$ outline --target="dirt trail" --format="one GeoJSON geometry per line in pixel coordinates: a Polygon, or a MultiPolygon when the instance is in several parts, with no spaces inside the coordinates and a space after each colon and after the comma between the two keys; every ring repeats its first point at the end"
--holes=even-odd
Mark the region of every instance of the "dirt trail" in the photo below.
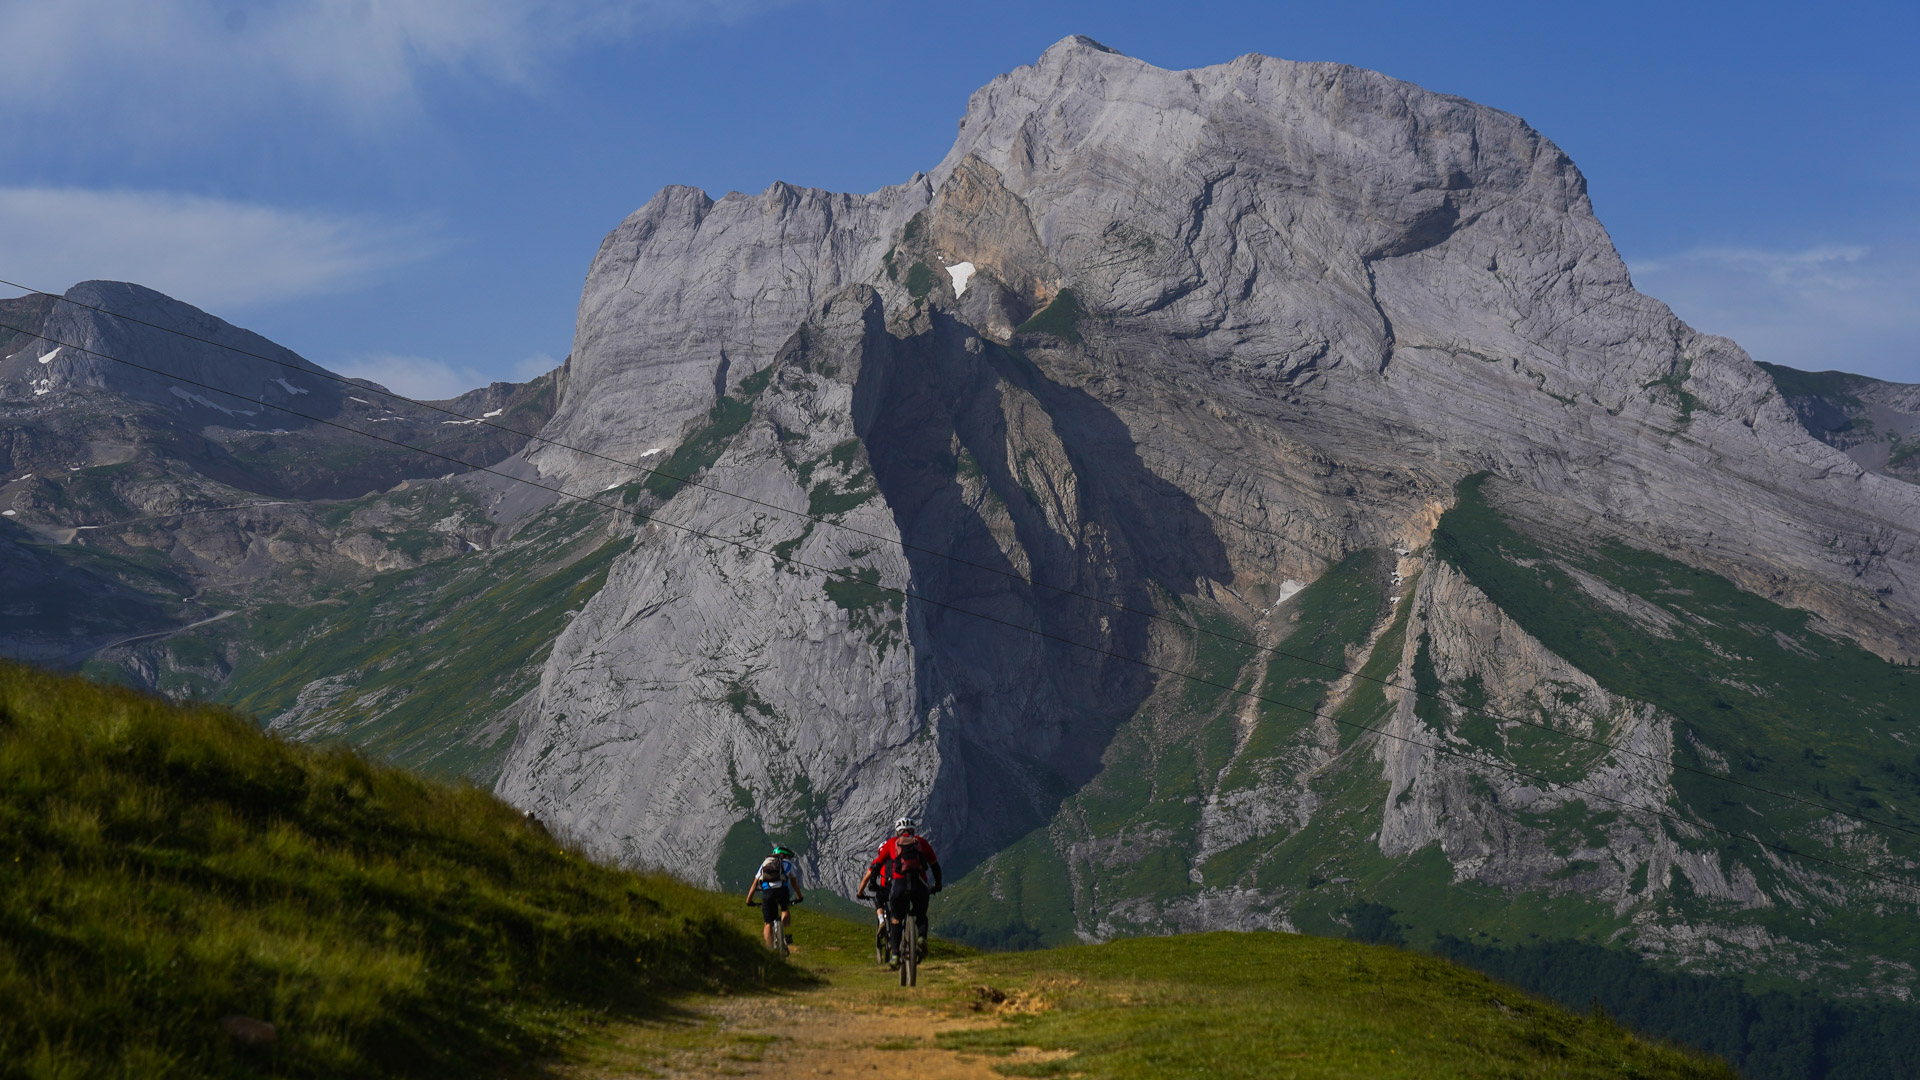
{"type": "Polygon", "coordinates": [[[944,988],[926,985],[911,991],[887,985],[894,977],[885,971],[854,973],[836,970],[831,984],[798,992],[686,1001],[679,1012],[662,1020],[620,1025],[585,1059],[552,1070],[555,1080],[624,1080],[629,1077],[818,1077],[877,1078],[913,1076],[919,1080],[1006,1080],[992,1065],[1061,1059],[1067,1054],[1026,1047],[1009,1057],[967,1054],[939,1048],[935,1037],[941,1033],[998,1026],[1001,1021],[991,1012],[977,1014],[952,1012],[951,982],[944,988]]]}

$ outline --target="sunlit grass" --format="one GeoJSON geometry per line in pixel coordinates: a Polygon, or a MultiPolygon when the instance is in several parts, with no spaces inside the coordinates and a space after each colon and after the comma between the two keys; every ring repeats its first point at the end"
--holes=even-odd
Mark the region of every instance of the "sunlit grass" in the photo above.
{"type": "Polygon", "coordinates": [[[713,896],[665,877],[618,872],[561,847],[485,791],[426,780],[339,749],[318,751],[272,739],[223,709],[173,706],[139,695],[0,662],[0,1053],[8,1076],[436,1076],[537,1055],[589,1030],[605,1015],[653,1007],[667,991],[757,984],[773,976],[770,962],[713,896]],[[274,1023],[279,1037],[271,1047],[245,1047],[220,1031],[222,1018],[237,1015],[274,1023]]]}
{"type": "Polygon", "coordinates": [[[1122,1080],[1168,1077],[1734,1077],[1731,1069],[1697,1055],[1637,1038],[1604,1017],[1569,1013],[1445,961],[1398,949],[1280,933],[1216,933],[1119,941],[1103,945],[981,957],[966,964],[980,984],[957,995],[964,1005],[988,995],[1014,1002],[1004,1026],[941,1035],[941,1046],[1003,1056],[1022,1046],[1072,1053],[1070,1057],[1000,1067],[1008,1076],[1074,1075],[1122,1080]]]}

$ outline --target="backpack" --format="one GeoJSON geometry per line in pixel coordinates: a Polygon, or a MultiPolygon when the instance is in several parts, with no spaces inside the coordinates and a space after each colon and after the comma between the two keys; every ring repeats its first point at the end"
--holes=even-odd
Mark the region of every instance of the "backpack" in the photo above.
{"type": "Polygon", "coordinates": [[[763,861],[760,867],[759,874],[764,888],[778,888],[786,886],[785,861],[777,856],[770,856],[763,861]]]}
{"type": "Polygon", "coordinates": [[[918,835],[910,835],[899,838],[896,842],[896,850],[891,869],[893,874],[910,878],[917,878],[925,872],[927,865],[927,847],[918,835]]]}

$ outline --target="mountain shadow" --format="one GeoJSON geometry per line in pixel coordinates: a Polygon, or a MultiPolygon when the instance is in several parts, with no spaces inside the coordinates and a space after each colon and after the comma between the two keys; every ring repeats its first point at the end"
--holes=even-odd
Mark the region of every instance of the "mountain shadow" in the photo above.
{"type": "Polygon", "coordinates": [[[956,873],[1050,819],[1060,802],[1096,774],[1116,727],[1136,710],[1153,687],[1148,616],[1167,595],[1192,595],[1202,580],[1231,581],[1224,545],[1189,496],[1148,471],[1121,419],[1083,391],[1051,382],[1018,351],[994,345],[951,316],[935,311],[930,329],[901,341],[874,326],[856,393],[856,428],[907,549],[915,594],[907,620],[919,666],[920,709],[934,721],[942,762],[928,814],[963,840],[952,856],[956,873]]]}

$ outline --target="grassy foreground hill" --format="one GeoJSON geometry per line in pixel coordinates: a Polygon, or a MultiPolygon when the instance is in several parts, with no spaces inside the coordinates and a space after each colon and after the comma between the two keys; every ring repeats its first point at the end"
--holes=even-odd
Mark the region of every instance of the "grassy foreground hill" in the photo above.
{"type": "Polygon", "coordinates": [[[556,843],[490,795],[374,764],[348,750],[302,747],[263,735],[242,718],[0,662],[0,1076],[466,1076],[537,1067],[549,1073],[644,1074],[663,1066],[744,1073],[790,1070],[843,1034],[841,1050],[868,1066],[895,1054],[937,1054],[961,1075],[1210,1076],[1731,1076],[1724,1067],[1636,1038],[1603,1017],[1572,1015],[1435,958],[1352,942],[1274,934],[1209,934],[1017,954],[979,954],[941,944],[918,991],[902,991],[870,962],[870,927],[805,911],[797,964],[772,964],[749,934],[755,917],[735,898],[598,865],[556,843]],[[714,1004],[758,1000],[759,1032],[714,1004]],[[272,1042],[250,1042],[248,1020],[273,1024],[272,1042]],[[887,1018],[913,1026],[907,1037],[877,1036],[887,1018]]]}
{"type": "Polygon", "coordinates": [[[529,827],[513,809],[479,789],[430,782],[342,749],[318,750],[267,737],[238,715],[208,707],[179,707],[136,694],[0,662],[0,1076],[448,1076],[544,1053],[615,1011],[643,1008],[673,990],[746,987],[774,976],[762,950],[720,911],[718,898],[662,876],[632,874],[595,864],[529,827]],[[275,1025],[272,1045],[247,1045],[233,1016],[275,1025]]]}

